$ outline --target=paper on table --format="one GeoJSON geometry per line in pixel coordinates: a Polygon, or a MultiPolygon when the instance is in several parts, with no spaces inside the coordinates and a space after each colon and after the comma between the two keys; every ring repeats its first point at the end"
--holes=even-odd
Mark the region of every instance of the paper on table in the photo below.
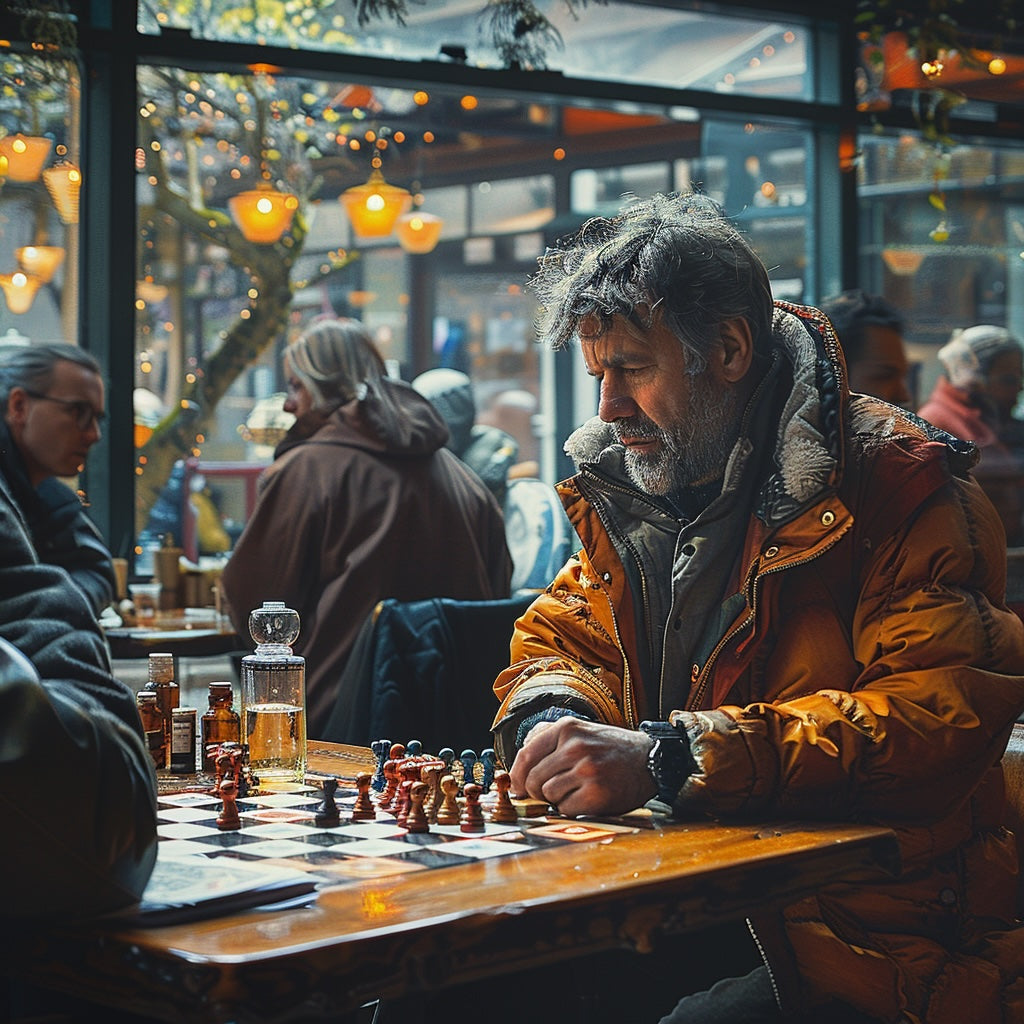
{"type": "Polygon", "coordinates": [[[312,901],[316,896],[317,878],[306,873],[272,865],[260,865],[228,858],[209,859],[194,856],[166,857],[158,855],[154,871],[138,904],[111,915],[115,919],[144,926],[179,923],[252,908],[279,909],[312,901]]]}

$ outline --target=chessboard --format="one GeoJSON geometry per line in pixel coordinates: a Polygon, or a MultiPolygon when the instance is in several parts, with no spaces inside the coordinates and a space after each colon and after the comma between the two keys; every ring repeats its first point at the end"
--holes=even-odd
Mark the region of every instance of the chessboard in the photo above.
{"type": "MultiPolygon", "coordinates": [[[[499,768],[487,784],[467,783],[461,772],[451,795],[459,820],[444,825],[436,820],[441,805],[425,810],[414,801],[412,826],[399,805],[398,794],[372,789],[369,771],[352,780],[327,776],[301,784],[261,786],[233,800],[231,828],[223,828],[224,801],[214,787],[158,795],[159,856],[165,858],[197,857],[217,861],[256,862],[307,872],[320,889],[359,881],[513,855],[569,842],[598,841],[632,829],[629,825],[561,819],[545,805],[532,801],[514,801],[507,798],[506,774],[499,768]],[[504,814],[495,813],[499,804],[504,805],[504,814]]],[[[430,801],[422,782],[415,800],[430,801]]],[[[481,777],[477,761],[475,778],[481,777]]]]}

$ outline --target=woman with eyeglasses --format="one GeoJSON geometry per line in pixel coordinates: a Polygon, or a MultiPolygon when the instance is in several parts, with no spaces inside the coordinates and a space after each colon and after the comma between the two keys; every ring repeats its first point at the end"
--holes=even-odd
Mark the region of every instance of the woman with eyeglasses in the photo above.
{"type": "Polygon", "coordinates": [[[0,399],[4,412],[0,428],[0,469],[25,520],[40,561],[65,569],[85,595],[97,616],[112,600],[116,584],[111,555],[94,523],[88,518],[78,494],[59,479],[73,477],[81,471],[91,448],[101,438],[101,423],[105,414],[105,394],[100,365],[88,352],[69,344],[0,347],[0,399]]]}

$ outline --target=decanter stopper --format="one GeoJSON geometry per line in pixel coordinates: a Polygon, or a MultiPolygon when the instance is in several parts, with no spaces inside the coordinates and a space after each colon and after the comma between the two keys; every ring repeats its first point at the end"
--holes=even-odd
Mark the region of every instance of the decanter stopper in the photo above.
{"type": "Polygon", "coordinates": [[[279,601],[265,601],[261,608],[252,610],[249,617],[249,631],[257,646],[256,650],[257,654],[291,654],[292,645],[299,635],[300,627],[300,619],[298,613],[279,601]]]}

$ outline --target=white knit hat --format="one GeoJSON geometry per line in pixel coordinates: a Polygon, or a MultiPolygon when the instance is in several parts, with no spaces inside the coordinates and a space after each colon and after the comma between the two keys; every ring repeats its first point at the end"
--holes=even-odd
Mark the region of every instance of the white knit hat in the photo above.
{"type": "Polygon", "coordinates": [[[950,340],[937,354],[951,384],[955,387],[967,389],[972,385],[981,383],[992,361],[1003,352],[1019,350],[1023,347],[1020,341],[1005,328],[992,325],[978,325],[965,329],[955,331],[950,340]]]}

